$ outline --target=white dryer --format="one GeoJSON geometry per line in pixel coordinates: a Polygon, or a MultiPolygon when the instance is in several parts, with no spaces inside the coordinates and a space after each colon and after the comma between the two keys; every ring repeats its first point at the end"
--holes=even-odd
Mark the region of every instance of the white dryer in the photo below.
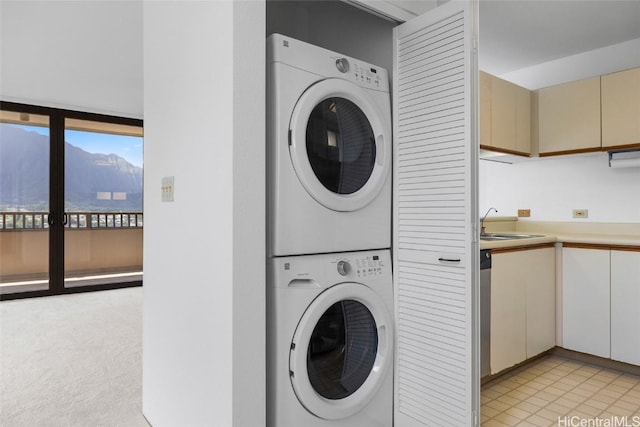
{"type": "Polygon", "coordinates": [[[391,237],[391,120],[388,75],[383,68],[278,34],[268,37],[267,61],[267,138],[268,224],[269,256],[280,256],[389,248],[391,237]]]}
{"type": "Polygon", "coordinates": [[[269,274],[267,340],[267,426],[274,427],[387,427],[392,426],[393,398],[393,345],[394,341],[392,321],[393,299],[390,252],[386,250],[271,258],[269,262],[269,274]]]}

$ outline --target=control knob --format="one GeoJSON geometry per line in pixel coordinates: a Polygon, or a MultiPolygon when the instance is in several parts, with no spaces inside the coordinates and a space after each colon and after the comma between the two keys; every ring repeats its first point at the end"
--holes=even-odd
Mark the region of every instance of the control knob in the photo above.
{"type": "Polygon", "coordinates": [[[344,73],[348,72],[350,68],[349,61],[345,58],[340,58],[336,60],[336,66],[339,71],[343,73],[344,73]]]}
{"type": "Polygon", "coordinates": [[[349,263],[349,262],[342,260],[338,262],[337,267],[338,273],[343,276],[346,276],[351,271],[351,267],[349,263]]]}

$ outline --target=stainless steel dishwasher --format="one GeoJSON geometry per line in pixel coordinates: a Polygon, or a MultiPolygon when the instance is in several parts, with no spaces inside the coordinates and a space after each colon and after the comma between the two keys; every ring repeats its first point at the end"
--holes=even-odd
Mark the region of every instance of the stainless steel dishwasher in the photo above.
{"type": "Polygon", "coordinates": [[[491,308],[491,250],[480,250],[480,316],[481,344],[480,364],[481,366],[481,378],[491,374],[490,361],[490,330],[491,308]]]}

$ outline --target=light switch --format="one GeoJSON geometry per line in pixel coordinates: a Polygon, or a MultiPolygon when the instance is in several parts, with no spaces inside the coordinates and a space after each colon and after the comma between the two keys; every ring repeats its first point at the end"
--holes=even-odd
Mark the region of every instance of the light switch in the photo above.
{"type": "Polygon", "coordinates": [[[168,177],[162,177],[161,194],[161,202],[174,202],[174,176],[168,177]]]}

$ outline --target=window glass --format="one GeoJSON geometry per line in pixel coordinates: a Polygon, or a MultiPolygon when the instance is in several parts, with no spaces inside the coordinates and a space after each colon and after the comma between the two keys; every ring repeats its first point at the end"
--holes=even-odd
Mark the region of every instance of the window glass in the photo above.
{"type": "Polygon", "coordinates": [[[41,291],[49,288],[49,235],[46,220],[49,209],[50,165],[50,139],[49,116],[20,111],[0,110],[0,213],[3,244],[0,248],[0,263],[2,267],[0,277],[0,294],[9,294],[27,291],[41,291]]]}
{"type": "Polygon", "coordinates": [[[311,384],[317,393],[326,398],[334,400],[344,398],[352,394],[359,389],[369,376],[377,355],[378,339],[377,330],[374,318],[368,309],[362,303],[352,300],[343,300],[332,305],[322,316],[315,327],[308,346],[307,359],[308,374],[311,384]]]}
{"type": "Polygon", "coordinates": [[[371,175],[375,162],[376,150],[374,134],[367,118],[360,108],[352,102],[343,98],[334,97],[323,100],[313,110],[308,121],[306,131],[306,146],[310,164],[316,176],[323,185],[332,192],[340,194],[351,194],[362,188],[366,183],[371,175]]]}
{"type": "Polygon", "coordinates": [[[134,282],[142,279],[142,237],[143,185],[143,127],[66,117],[65,122],[64,142],[65,146],[65,210],[68,220],[65,233],[65,287],[72,287],[99,284],[134,282]],[[142,220],[130,226],[130,218],[138,218],[142,220]],[[123,218],[127,221],[125,229],[123,218]]]}

